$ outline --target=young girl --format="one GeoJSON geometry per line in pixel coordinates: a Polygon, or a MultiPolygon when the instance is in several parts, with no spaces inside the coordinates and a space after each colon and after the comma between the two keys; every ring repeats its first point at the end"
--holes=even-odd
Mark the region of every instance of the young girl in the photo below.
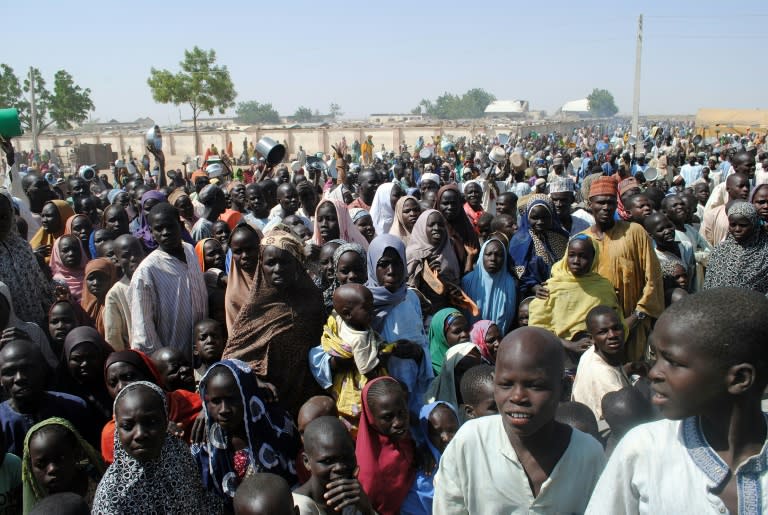
{"type": "Polygon", "coordinates": [[[392,226],[389,231],[390,234],[401,239],[407,245],[410,239],[413,228],[421,212],[421,207],[417,198],[407,195],[399,198],[395,207],[395,217],[392,226]]]}
{"type": "Polygon", "coordinates": [[[447,352],[449,348],[459,343],[469,341],[469,326],[467,320],[461,312],[454,308],[444,308],[436,313],[431,320],[429,330],[430,354],[435,377],[440,373],[447,352]]]}
{"type": "Polygon", "coordinates": [[[400,384],[392,377],[384,376],[368,382],[362,392],[363,413],[360,419],[360,424],[356,444],[356,455],[359,468],[358,478],[368,496],[375,511],[381,515],[392,515],[400,513],[400,509],[415,478],[415,447],[409,431],[409,414],[405,392],[400,384]]]}
{"type": "Polygon", "coordinates": [[[221,244],[224,251],[226,253],[228,249],[228,242],[231,235],[232,231],[227,223],[221,220],[217,220],[213,225],[212,231],[213,229],[214,238],[218,240],[221,244]]]}
{"type": "Polygon", "coordinates": [[[117,280],[117,269],[113,262],[108,258],[98,258],[88,263],[85,268],[85,273],[84,288],[81,305],[83,309],[94,323],[97,330],[102,337],[105,335],[104,314],[105,301],[107,293],[117,280]]]}
{"type": "Polygon", "coordinates": [[[76,302],[80,303],[83,293],[83,283],[85,276],[84,270],[88,262],[88,259],[79,239],[73,235],[64,235],[57,239],[53,244],[53,248],[50,259],[50,266],[54,281],[67,286],[71,298],[76,302]]]}
{"type": "Polygon", "coordinates": [[[105,467],[97,452],[81,436],[71,423],[63,418],[53,417],[34,425],[28,432],[25,438],[22,468],[23,494],[23,509],[25,514],[29,513],[35,504],[46,496],[63,492],[72,492],[84,497],[90,508],[99,481],[104,473],[105,467]]]}
{"type": "Polygon", "coordinates": [[[291,484],[296,483],[295,458],[299,445],[298,432],[289,414],[275,403],[266,403],[258,394],[266,393],[246,363],[238,360],[224,360],[212,366],[200,382],[200,395],[202,399],[206,418],[207,443],[192,445],[192,452],[202,473],[202,481],[205,488],[220,497],[228,508],[232,510],[232,501],[238,486],[245,477],[260,472],[271,472],[282,476],[291,484]]]}
{"type": "Polygon", "coordinates": [[[501,332],[496,324],[489,320],[480,320],[473,324],[470,334],[470,340],[479,350],[482,358],[484,362],[493,365],[495,362],[499,344],[502,337],[501,332]]]}
{"type": "Polygon", "coordinates": [[[51,306],[48,316],[48,331],[51,336],[51,348],[56,356],[61,356],[67,335],[76,327],[81,326],[88,325],[88,318],[80,306],[69,299],[63,299],[55,301],[51,306]]]}
{"type": "Polygon", "coordinates": [[[223,271],[225,267],[225,253],[221,244],[216,238],[205,238],[197,243],[195,247],[195,252],[202,271],[204,272],[211,268],[215,268],[223,271]]]}
{"type": "MultiPolygon", "coordinates": [[[[94,229],[94,227],[90,219],[86,214],[78,214],[68,219],[65,225],[65,230],[64,234],[70,234],[80,239],[81,243],[87,254],[88,254],[88,244],[90,236],[94,229]]],[[[88,259],[93,259],[94,256],[88,255],[88,259]]]]}

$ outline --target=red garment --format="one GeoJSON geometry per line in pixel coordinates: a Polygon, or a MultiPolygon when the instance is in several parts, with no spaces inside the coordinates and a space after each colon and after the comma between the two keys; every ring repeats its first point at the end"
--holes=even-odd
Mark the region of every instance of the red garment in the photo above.
{"type": "Polygon", "coordinates": [[[220,215],[219,220],[224,221],[229,226],[230,230],[234,230],[238,223],[242,217],[242,213],[239,211],[228,208],[220,215]]]}
{"type": "Polygon", "coordinates": [[[464,211],[471,223],[476,233],[479,234],[478,223],[479,218],[485,211],[481,208],[480,210],[476,211],[470,206],[468,202],[465,202],[463,206],[464,211]]]}
{"type": "Polygon", "coordinates": [[[375,429],[367,400],[369,388],[379,381],[395,381],[392,377],[382,376],[368,382],[361,393],[363,411],[360,421],[356,444],[356,454],[359,470],[358,479],[377,513],[384,515],[395,515],[400,513],[400,509],[415,479],[416,471],[414,461],[414,443],[409,434],[394,442],[375,429]]]}

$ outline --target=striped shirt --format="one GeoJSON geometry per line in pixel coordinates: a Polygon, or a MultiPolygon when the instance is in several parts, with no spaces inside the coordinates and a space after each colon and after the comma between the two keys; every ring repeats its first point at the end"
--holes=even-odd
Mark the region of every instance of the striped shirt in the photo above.
{"type": "Polygon", "coordinates": [[[131,348],[150,354],[161,347],[168,346],[180,349],[192,361],[194,325],[208,315],[207,292],[203,276],[192,246],[183,242],[186,263],[172,256],[159,248],[148,255],[141,263],[132,277],[128,293],[132,321],[131,334],[131,348]]]}

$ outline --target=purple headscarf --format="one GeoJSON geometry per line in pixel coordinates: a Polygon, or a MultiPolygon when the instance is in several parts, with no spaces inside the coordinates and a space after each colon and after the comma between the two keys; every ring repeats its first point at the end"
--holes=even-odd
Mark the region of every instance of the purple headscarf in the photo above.
{"type": "Polygon", "coordinates": [[[163,193],[157,190],[149,190],[142,195],[141,200],[141,213],[139,217],[140,226],[134,235],[141,240],[145,248],[149,250],[153,250],[159,246],[152,235],[151,229],[148,222],[147,216],[148,214],[144,204],[150,199],[162,202],[167,202],[167,196],[163,193]]]}

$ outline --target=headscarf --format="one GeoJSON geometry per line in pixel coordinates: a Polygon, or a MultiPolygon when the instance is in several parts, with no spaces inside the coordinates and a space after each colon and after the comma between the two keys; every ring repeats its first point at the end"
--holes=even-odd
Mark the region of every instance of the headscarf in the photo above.
{"type": "Polygon", "coordinates": [[[578,277],[573,275],[568,266],[567,254],[552,267],[551,276],[547,283],[550,293],[547,299],[534,298],[529,305],[529,326],[543,327],[554,333],[558,337],[571,340],[580,332],[586,331],[586,316],[592,308],[602,305],[614,308],[623,324],[623,311],[620,306],[612,283],[597,272],[599,264],[599,247],[592,238],[585,234],[577,234],[571,240],[587,240],[593,247],[595,256],[590,271],[586,274],[578,277]]]}
{"type": "Polygon", "coordinates": [[[326,199],[318,203],[315,212],[312,241],[316,245],[321,246],[325,243],[320,232],[320,228],[318,220],[318,213],[321,207],[331,203],[335,209],[339,228],[339,234],[338,238],[348,242],[353,242],[362,245],[364,249],[368,249],[368,242],[353,223],[346,205],[342,202],[335,200],[330,200],[326,199]]]}
{"type": "Polygon", "coordinates": [[[320,340],[325,319],[321,293],[303,267],[303,243],[286,227],[279,223],[274,230],[269,231],[261,242],[262,257],[266,246],[274,246],[288,252],[296,261],[297,274],[295,283],[284,289],[277,289],[267,284],[262,265],[258,268],[253,286],[246,302],[238,314],[223,353],[223,358],[244,360],[257,375],[275,386],[282,404],[295,416],[303,402],[318,390],[318,386],[310,372],[307,357],[309,349],[317,345],[320,340]]]}
{"type": "Polygon", "coordinates": [[[508,257],[505,242],[497,236],[492,236],[485,242],[481,248],[478,261],[473,270],[462,278],[462,288],[468,296],[474,300],[480,310],[480,314],[475,317],[469,313],[465,313],[471,323],[484,319],[493,321],[499,328],[502,335],[506,334],[511,327],[517,309],[517,282],[509,270],[507,261],[508,257]],[[483,259],[488,245],[494,241],[500,244],[504,258],[504,262],[500,270],[494,274],[490,274],[484,269],[483,259]]]}
{"type": "MultiPolygon", "coordinates": [[[[230,254],[229,271],[225,296],[225,307],[226,325],[228,333],[230,333],[241,308],[248,300],[253,283],[256,270],[252,275],[245,272],[230,254]]],[[[260,242],[263,237],[260,231],[247,224],[242,224],[234,229],[230,235],[230,242],[236,231],[245,230],[249,231],[256,235],[260,242]]],[[[261,265],[257,263],[257,268],[261,265]]]]}
{"type": "Polygon", "coordinates": [[[411,232],[407,230],[405,224],[403,210],[406,201],[411,200],[415,201],[418,205],[418,199],[407,194],[406,196],[400,197],[397,202],[395,208],[395,218],[388,233],[402,240],[407,245],[410,239],[411,232]]]}
{"type": "MultiPolygon", "coordinates": [[[[470,332],[470,340],[479,350],[482,358],[489,364],[494,364],[494,360],[491,354],[485,339],[488,332],[491,326],[496,325],[498,328],[498,324],[490,320],[479,320],[474,323],[470,332]]],[[[503,338],[504,333],[500,331],[503,338]]]]}
{"type": "Polygon", "coordinates": [[[123,190],[119,189],[111,189],[107,194],[107,198],[110,205],[114,203],[114,202],[117,197],[123,190]]]}
{"type": "MultiPolygon", "coordinates": [[[[92,513],[109,514],[125,513],[138,514],[173,513],[179,514],[216,513],[221,512],[221,500],[203,489],[198,468],[186,444],[174,436],[167,434],[159,458],[146,462],[140,461],[128,454],[121,443],[117,431],[114,435],[114,461],[108,468],[97,489],[92,508],[92,513]]],[[[115,398],[114,408],[127,392],[140,388],[151,391],[161,399],[166,416],[168,412],[166,396],[160,388],[153,384],[145,381],[139,381],[130,384],[121,390],[115,398]]]]}
{"type": "Polygon", "coordinates": [[[409,435],[403,436],[400,440],[394,441],[378,432],[375,427],[368,399],[368,393],[372,385],[382,381],[396,381],[388,376],[382,376],[368,382],[363,389],[361,396],[363,409],[356,441],[356,456],[359,469],[358,479],[377,513],[384,515],[397,514],[415,478],[414,458],[415,452],[413,441],[409,435]]]}
{"type": "Polygon", "coordinates": [[[730,232],[723,242],[715,246],[709,258],[704,283],[704,289],[726,286],[748,288],[768,295],[768,233],[760,229],[758,212],[753,204],[741,201],[733,203],[727,211],[728,216],[736,215],[746,217],[753,225],[753,233],[744,241],[738,243],[730,232]]]}
{"type": "Polygon", "coordinates": [[[511,239],[509,252],[519,277],[522,277],[524,271],[534,256],[540,257],[546,269],[539,271],[543,277],[536,278],[546,280],[549,275],[551,266],[565,255],[567,249],[568,233],[561,225],[560,221],[550,200],[546,197],[541,199],[537,198],[529,202],[520,220],[520,227],[511,239]],[[544,206],[551,215],[552,223],[552,228],[541,235],[536,234],[530,227],[528,218],[532,209],[538,206],[544,206]]]}
{"type": "Polygon", "coordinates": [[[207,443],[203,445],[193,445],[192,450],[202,468],[203,487],[215,491],[230,509],[237,488],[245,475],[251,471],[257,473],[266,472],[280,475],[291,485],[296,482],[295,460],[299,448],[298,431],[289,414],[276,403],[266,403],[258,395],[259,389],[255,376],[247,364],[239,360],[223,360],[211,366],[201,380],[199,388],[205,414],[207,443]],[[206,398],[207,384],[214,370],[220,367],[228,369],[235,381],[243,407],[243,422],[248,445],[242,451],[235,451],[228,445],[229,437],[208,412],[206,398]]]}
{"type": "MultiPolygon", "coordinates": [[[[57,209],[61,222],[61,229],[55,233],[50,233],[46,231],[44,227],[41,227],[28,243],[33,250],[41,246],[46,245],[53,246],[55,240],[64,234],[64,231],[66,227],[66,222],[75,214],[73,209],[66,201],[57,199],[45,203],[47,204],[53,204],[57,209]]],[[[46,263],[49,263],[49,258],[46,258],[46,263]]]]}
{"type": "MultiPolygon", "coordinates": [[[[105,331],[103,315],[106,297],[106,295],[104,300],[100,300],[90,292],[85,284],[84,285],[81,305],[90,318],[94,321],[97,331],[104,337],[105,331]]],[[[95,272],[99,272],[103,273],[107,276],[109,283],[109,289],[117,282],[117,269],[113,262],[108,258],[98,258],[89,262],[85,267],[84,282],[90,273],[95,272]]]]}
{"type": "Polygon", "coordinates": [[[140,240],[141,240],[146,249],[153,250],[159,246],[152,235],[151,228],[148,221],[148,214],[145,208],[146,201],[151,199],[163,202],[167,200],[166,195],[160,191],[156,190],[148,190],[141,196],[141,213],[139,216],[139,228],[134,235],[140,240]]]}
{"type": "Polygon", "coordinates": [[[348,210],[353,223],[357,224],[357,221],[366,216],[371,216],[369,211],[362,208],[349,208],[348,210]]]}
{"type": "Polygon", "coordinates": [[[449,348],[445,335],[445,330],[457,317],[464,316],[460,311],[452,307],[448,307],[440,310],[434,315],[430,323],[428,338],[429,337],[430,354],[434,371],[436,376],[440,373],[446,354],[449,348]]]}
{"type": "MultiPolygon", "coordinates": [[[[90,219],[87,215],[83,214],[76,214],[71,217],[66,221],[65,226],[64,235],[73,235],[72,225],[76,219],[81,217],[86,219],[93,225],[90,219]]],[[[95,226],[93,229],[96,230],[95,226]]]]}
{"type": "Polygon", "coordinates": [[[65,282],[73,299],[78,303],[82,300],[85,274],[85,268],[89,261],[88,256],[85,251],[79,238],[73,235],[67,237],[70,237],[77,241],[80,248],[81,256],[80,262],[76,267],[72,268],[65,266],[60,255],[59,246],[61,242],[61,236],[54,241],[50,258],[50,267],[54,280],[59,280],[65,282]]]}
{"type": "Polygon", "coordinates": [[[6,325],[0,328],[0,333],[7,328],[16,328],[27,334],[29,338],[33,343],[37,344],[48,364],[53,370],[58,364],[58,357],[52,350],[47,336],[39,326],[33,322],[27,322],[23,321],[16,315],[11,292],[8,286],[4,283],[0,281],[0,294],[5,300],[8,305],[8,319],[6,325]]]}
{"type": "MultiPolygon", "coordinates": [[[[440,373],[434,378],[426,395],[427,402],[442,401],[448,403],[457,412],[459,408],[459,401],[455,369],[459,362],[470,354],[476,348],[475,344],[468,342],[464,342],[456,345],[447,350],[441,369],[440,373]]],[[[458,421],[463,422],[463,416],[458,421]]]]}
{"type": "Polygon", "coordinates": [[[449,225],[440,212],[429,208],[421,213],[414,226],[406,252],[407,260],[407,269],[409,278],[417,270],[422,261],[437,258],[440,263],[441,275],[453,281],[458,281],[461,276],[461,270],[459,262],[452,246],[448,229],[442,243],[436,248],[429,240],[427,222],[431,214],[436,214],[443,218],[447,230],[449,225]]]}
{"type": "Polygon", "coordinates": [[[378,187],[371,205],[370,213],[375,227],[376,234],[380,235],[388,233],[394,219],[394,210],[392,206],[390,196],[393,188],[399,186],[392,182],[387,182],[378,187]]]}
{"type": "Polygon", "coordinates": [[[396,237],[388,234],[378,236],[372,240],[367,257],[367,265],[368,279],[365,286],[372,292],[374,300],[374,315],[371,325],[375,330],[381,332],[386,318],[393,308],[405,300],[407,293],[407,289],[405,273],[403,275],[403,282],[394,293],[390,291],[379,283],[376,274],[377,264],[388,247],[396,250],[405,267],[406,255],[405,247],[402,241],[396,237]]]}
{"type": "Polygon", "coordinates": [[[350,191],[343,183],[332,190],[326,193],[325,199],[330,200],[335,200],[344,203],[343,195],[344,191],[350,191]]]}
{"type": "Polygon", "coordinates": [[[74,426],[68,420],[58,417],[51,417],[32,426],[25,435],[22,465],[23,500],[23,514],[29,513],[37,502],[48,495],[44,486],[37,481],[33,472],[30,449],[30,441],[36,432],[45,427],[56,425],[64,428],[72,434],[83,454],[83,459],[77,464],[79,469],[84,471],[91,482],[98,483],[105,471],[105,466],[97,452],[80,434],[74,426]]]}
{"type": "Polygon", "coordinates": [[[333,264],[332,269],[333,276],[330,284],[323,292],[323,299],[327,314],[331,312],[333,308],[333,295],[335,291],[340,285],[335,273],[338,268],[338,263],[341,256],[347,252],[355,252],[366,262],[366,250],[360,245],[356,243],[348,243],[344,242],[334,252],[332,259],[333,264]]]}
{"type": "Polygon", "coordinates": [[[194,248],[194,251],[201,269],[201,271],[205,272],[205,252],[204,247],[206,242],[210,240],[219,242],[214,238],[204,238],[197,242],[194,248]]]}
{"type": "MultiPolygon", "coordinates": [[[[469,218],[460,206],[459,212],[457,216],[458,220],[454,223],[449,223],[446,219],[446,225],[450,239],[458,260],[463,265],[467,257],[466,247],[479,249],[480,246],[478,236],[469,218]]],[[[435,206],[440,206],[442,196],[449,191],[454,191],[461,201],[461,194],[457,185],[452,183],[444,186],[439,189],[436,197],[435,206]]]]}

